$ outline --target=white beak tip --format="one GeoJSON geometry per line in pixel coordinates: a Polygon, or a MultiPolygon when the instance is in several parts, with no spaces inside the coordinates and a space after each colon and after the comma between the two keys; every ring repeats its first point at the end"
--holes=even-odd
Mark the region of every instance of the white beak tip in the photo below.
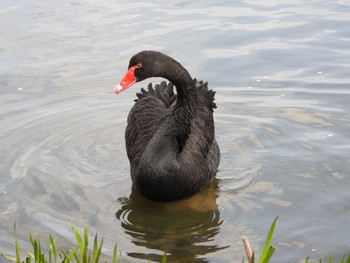
{"type": "Polygon", "coordinates": [[[118,94],[123,88],[119,83],[115,88],[115,93],[118,94]]]}

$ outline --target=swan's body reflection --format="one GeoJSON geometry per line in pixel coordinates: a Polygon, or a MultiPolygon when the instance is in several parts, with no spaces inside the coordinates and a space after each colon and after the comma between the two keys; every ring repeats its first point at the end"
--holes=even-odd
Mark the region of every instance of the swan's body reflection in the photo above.
{"type": "Polygon", "coordinates": [[[209,185],[198,194],[188,199],[170,203],[157,203],[146,200],[136,191],[132,191],[129,199],[122,206],[116,215],[125,231],[132,239],[131,241],[136,245],[151,249],[159,250],[160,254],[144,253],[129,252],[128,255],[135,258],[155,260],[159,262],[164,252],[168,253],[167,262],[206,262],[204,255],[228,247],[226,246],[219,246],[212,242],[215,236],[219,233],[222,222],[219,211],[216,204],[217,180],[213,179],[209,185]]]}

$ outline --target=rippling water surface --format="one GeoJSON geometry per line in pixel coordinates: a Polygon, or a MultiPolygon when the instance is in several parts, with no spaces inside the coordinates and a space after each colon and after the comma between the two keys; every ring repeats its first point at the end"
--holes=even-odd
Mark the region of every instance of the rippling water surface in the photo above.
{"type": "Polygon", "coordinates": [[[255,249],[260,251],[268,229],[275,216],[280,215],[273,242],[277,250],[272,262],[296,262],[306,257],[325,258],[330,251],[338,258],[349,251],[350,215],[350,88],[350,5],[348,1],[211,1],[91,1],[2,1],[0,7],[0,110],[0,252],[13,253],[13,225],[16,220],[20,248],[29,249],[28,232],[45,240],[49,233],[59,237],[59,244],[64,247],[75,241],[70,225],[88,226],[90,233],[104,236],[104,256],[111,255],[115,242],[122,255],[122,262],[145,262],[149,259],[158,261],[166,251],[170,262],[240,262],[244,254],[240,236],[246,235],[255,249]],[[215,117],[217,138],[222,151],[220,170],[215,180],[199,194],[188,200],[169,204],[151,203],[132,191],[124,142],[126,118],[138,88],[148,85],[145,81],[117,96],[113,94],[113,87],[125,72],[130,56],[143,49],[160,50],[179,60],[193,76],[209,82],[209,86],[217,91],[215,117]]]}

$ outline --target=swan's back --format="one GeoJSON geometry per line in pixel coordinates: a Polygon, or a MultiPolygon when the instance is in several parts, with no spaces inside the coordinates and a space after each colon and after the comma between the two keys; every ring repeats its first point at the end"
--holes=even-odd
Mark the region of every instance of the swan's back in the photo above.
{"type": "Polygon", "coordinates": [[[128,157],[132,166],[138,165],[140,158],[148,143],[167,118],[174,106],[174,101],[176,101],[176,96],[173,91],[173,85],[170,83],[168,84],[164,81],[158,84],[153,88],[152,83],[149,84],[147,91],[142,88],[140,93],[137,93],[138,99],[135,99],[135,103],[129,113],[127,122],[128,122],[125,133],[126,146],[128,157]]]}
{"type": "Polygon", "coordinates": [[[193,195],[201,190],[215,174],[219,165],[220,153],[219,148],[215,140],[213,110],[216,106],[214,102],[214,92],[208,89],[207,84],[193,79],[187,70],[178,62],[172,58],[160,52],[147,50],[136,53],[130,60],[127,72],[115,89],[115,93],[119,93],[136,83],[151,77],[159,77],[164,78],[175,85],[163,83],[153,86],[149,84],[148,91],[144,90],[137,94],[137,99],[128,116],[128,123],[125,134],[127,152],[131,166],[131,176],[134,186],[143,196],[156,201],[175,201],[193,195]],[[177,95],[172,92],[175,86],[177,95]]]}
{"type": "MultiPolygon", "coordinates": [[[[175,107],[177,96],[174,92],[174,88],[173,84],[162,81],[161,83],[154,86],[150,83],[147,91],[142,88],[140,93],[137,94],[138,99],[135,99],[135,103],[128,116],[128,123],[125,134],[127,153],[132,166],[137,166],[140,159],[148,143],[169,116],[175,107]]],[[[191,133],[183,150],[185,159],[189,161],[194,161],[194,159],[206,161],[206,158],[217,159],[217,161],[211,161],[211,166],[217,167],[219,159],[218,157],[219,151],[215,141],[215,136],[213,116],[213,110],[216,106],[214,99],[215,92],[208,90],[207,84],[200,81],[194,80],[196,88],[198,92],[198,106],[197,113],[192,123],[191,133]],[[214,149],[215,153],[209,151],[214,149]]]]}

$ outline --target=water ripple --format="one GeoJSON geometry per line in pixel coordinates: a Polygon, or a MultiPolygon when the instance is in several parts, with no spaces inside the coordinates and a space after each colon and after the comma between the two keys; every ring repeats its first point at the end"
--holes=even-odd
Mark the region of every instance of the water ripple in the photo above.
{"type": "Polygon", "coordinates": [[[130,236],[131,242],[143,247],[155,250],[160,250],[160,252],[151,254],[146,253],[144,254],[130,250],[126,252],[130,257],[157,260],[161,258],[163,251],[167,251],[169,260],[187,260],[191,261],[200,256],[220,250],[228,247],[228,245],[214,245],[212,242],[219,233],[222,222],[219,211],[216,205],[216,195],[217,183],[215,179],[204,191],[191,198],[172,203],[156,203],[148,201],[135,192],[132,193],[129,199],[121,198],[122,206],[116,214],[126,234],[130,236]]]}

